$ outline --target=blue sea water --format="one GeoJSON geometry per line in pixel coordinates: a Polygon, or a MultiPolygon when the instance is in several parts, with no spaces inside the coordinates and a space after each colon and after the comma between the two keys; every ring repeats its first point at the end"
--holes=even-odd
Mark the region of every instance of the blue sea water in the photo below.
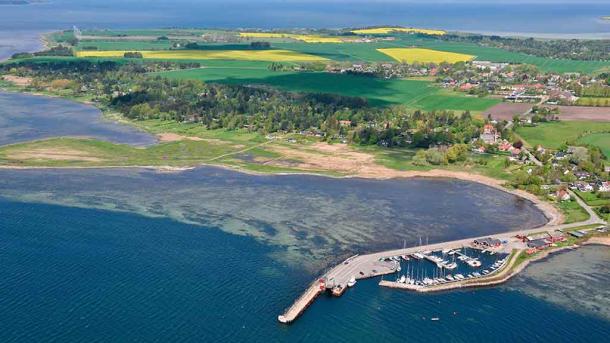
{"type": "MultiPolygon", "coordinates": [[[[321,270],[312,268],[310,258],[330,264],[335,259],[318,237],[329,240],[337,250],[366,249],[366,239],[383,242],[379,247],[400,245],[403,237],[382,230],[389,227],[409,238],[430,231],[434,240],[464,236],[473,228],[464,224],[470,221],[478,232],[514,228],[516,222],[540,225],[540,215],[529,205],[493,191],[481,192],[478,185],[451,182],[343,180],[316,178],[251,178],[238,174],[205,169],[179,174],[162,175],[139,171],[2,171],[0,178],[0,342],[87,341],[206,341],[401,342],[405,341],[498,342],[530,341],[605,342],[610,333],[608,248],[588,247],[547,260],[542,268],[533,267],[503,287],[422,295],[377,287],[377,279],[361,281],[342,298],[320,297],[293,326],[281,326],[275,318],[321,270]],[[430,205],[434,213],[421,210],[430,205]],[[433,225],[423,225],[434,218],[433,225]]],[[[334,27],[394,24],[489,32],[532,32],[542,34],[608,35],[610,25],[598,19],[610,13],[610,4],[537,4],[529,5],[386,2],[360,3],[277,1],[252,2],[57,0],[35,6],[0,6],[0,58],[39,47],[38,33],[77,25],[84,28],[187,27],[334,27]]],[[[58,102],[44,100],[18,101],[0,98],[0,110],[11,123],[0,127],[4,142],[46,137],[49,127],[62,132],[60,124],[42,122],[28,123],[24,138],[12,134],[35,114],[22,108],[44,110],[55,117],[67,108],[84,120],[64,131],[68,134],[95,135],[134,144],[148,144],[148,139],[115,127],[108,131],[95,126],[98,114],[70,103],[53,108],[58,102]]]]}
{"type": "Polygon", "coordinates": [[[577,37],[610,38],[610,21],[602,20],[602,16],[610,15],[610,2],[598,1],[498,1],[423,1],[377,0],[373,1],[317,0],[307,1],[263,0],[259,1],[239,0],[205,0],[201,1],[185,0],[127,0],[51,0],[37,4],[17,6],[0,6],[0,61],[16,52],[40,49],[39,33],[70,28],[75,25],[81,28],[154,28],[163,27],[270,28],[327,28],[358,27],[374,25],[398,25],[433,28],[460,31],[546,37],[577,37]]]}
{"type": "Polygon", "coordinates": [[[87,137],[118,143],[128,144],[136,146],[148,146],[156,143],[157,139],[152,135],[134,128],[104,119],[100,110],[92,106],[57,98],[5,92],[0,91],[0,145],[11,144],[27,141],[60,136],[87,137]]]}
{"type": "MultiPolygon", "coordinates": [[[[376,280],[362,281],[341,298],[320,297],[294,325],[284,327],[274,319],[314,275],[269,257],[275,248],[245,237],[234,236],[215,229],[189,225],[166,219],[154,219],[126,213],[10,201],[0,198],[0,324],[0,342],[85,341],[148,341],[215,342],[238,341],[259,342],[292,341],[315,342],[427,341],[478,342],[550,341],[563,342],[604,342],[610,333],[610,319],[557,305],[508,287],[493,288],[422,295],[380,288],[376,280]]],[[[594,297],[597,292],[593,289],[584,293],[583,297],[594,297]]]]}

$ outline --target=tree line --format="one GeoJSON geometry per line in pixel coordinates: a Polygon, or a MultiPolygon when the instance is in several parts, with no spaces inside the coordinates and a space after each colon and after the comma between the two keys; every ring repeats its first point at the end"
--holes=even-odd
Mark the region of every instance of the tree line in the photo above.
{"type": "Polygon", "coordinates": [[[92,96],[96,100],[134,120],[159,119],[198,123],[210,129],[224,128],[231,130],[244,128],[265,134],[279,131],[294,132],[315,130],[324,134],[328,139],[342,137],[358,144],[377,144],[385,146],[402,146],[425,147],[469,142],[478,136],[483,122],[474,118],[467,112],[458,114],[448,111],[425,112],[411,110],[401,106],[381,107],[371,107],[365,98],[313,93],[295,93],[260,87],[207,83],[196,80],[184,80],[170,79],[146,73],[161,67],[154,63],[140,62],[90,61],[86,60],[46,61],[26,60],[0,66],[0,71],[34,78],[36,87],[45,87],[55,80],[70,80],[74,92],[92,96]]]}

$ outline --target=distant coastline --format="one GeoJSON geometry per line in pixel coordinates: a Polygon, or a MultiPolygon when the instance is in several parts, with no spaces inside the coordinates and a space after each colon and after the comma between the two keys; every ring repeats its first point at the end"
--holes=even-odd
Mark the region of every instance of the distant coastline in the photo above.
{"type": "Polygon", "coordinates": [[[32,3],[28,0],[0,0],[0,5],[28,5],[32,3]]]}

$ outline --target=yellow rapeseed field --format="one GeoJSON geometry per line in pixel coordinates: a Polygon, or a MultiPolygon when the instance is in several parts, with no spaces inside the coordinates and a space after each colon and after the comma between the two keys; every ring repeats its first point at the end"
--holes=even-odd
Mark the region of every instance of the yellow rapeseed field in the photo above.
{"type": "Polygon", "coordinates": [[[193,60],[200,59],[248,60],[259,61],[286,62],[308,62],[323,61],[327,59],[313,55],[287,50],[167,50],[145,51],[130,50],[128,51],[120,50],[98,51],[93,50],[91,51],[76,51],[76,57],[123,57],[125,52],[140,52],[143,58],[150,59],[189,59],[193,60]]]}
{"type": "Polygon", "coordinates": [[[393,32],[420,33],[431,35],[443,35],[447,33],[442,30],[425,29],[413,28],[391,27],[378,27],[380,28],[361,29],[353,30],[352,33],[357,34],[387,34],[393,32]]]}
{"type": "Polygon", "coordinates": [[[436,50],[419,48],[385,48],[376,50],[387,55],[400,62],[412,63],[416,62],[421,63],[439,63],[443,62],[452,63],[467,61],[472,60],[475,56],[466,54],[456,53],[436,50]]]}
{"type": "Polygon", "coordinates": [[[343,41],[340,37],[332,37],[316,35],[295,34],[283,33],[277,33],[255,32],[239,32],[240,37],[249,38],[286,38],[298,40],[303,41],[307,43],[342,43],[343,41]]]}

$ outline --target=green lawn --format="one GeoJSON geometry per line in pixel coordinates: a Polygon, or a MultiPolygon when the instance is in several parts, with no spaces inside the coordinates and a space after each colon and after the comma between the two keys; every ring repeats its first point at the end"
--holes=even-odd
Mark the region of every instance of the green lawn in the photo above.
{"type": "Polygon", "coordinates": [[[610,199],[601,198],[597,193],[591,192],[585,192],[575,191],[576,194],[586,203],[590,206],[602,206],[608,204],[610,204],[610,199]]]}
{"type": "Polygon", "coordinates": [[[565,223],[571,223],[583,221],[589,219],[589,214],[575,201],[565,201],[558,204],[559,209],[561,210],[565,217],[565,223]]]}
{"type": "Polygon", "coordinates": [[[572,121],[558,121],[560,122],[542,123],[534,127],[519,127],[516,132],[531,145],[535,146],[539,144],[548,148],[558,149],[563,143],[574,141],[587,132],[595,133],[595,135],[590,134],[580,138],[580,141],[597,145],[601,147],[606,153],[610,147],[610,122],[572,121]]]}

